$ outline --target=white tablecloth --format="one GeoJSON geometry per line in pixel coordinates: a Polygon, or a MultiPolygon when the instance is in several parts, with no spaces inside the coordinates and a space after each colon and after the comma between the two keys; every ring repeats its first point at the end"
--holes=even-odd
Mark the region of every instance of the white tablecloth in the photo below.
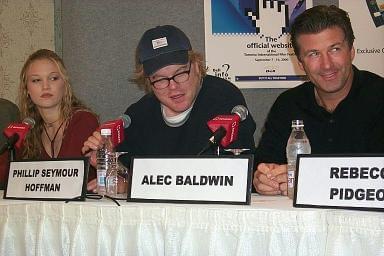
{"type": "Polygon", "coordinates": [[[50,202],[7,200],[0,199],[0,255],[8,256],[15,255],[144,255],[242,255],[280,255],[284,256],[297,255],[344,255],[348,256],[361,255],[367,256],[384,255],[384,214],[379,212],[321,209],[301,209],[291,207],[292,202],[285,197],[266,197],[253,195],[251,206],[222,205],[164,204],[129,203],[122,201],[120,207],[107,199],[98,201],[90,200],[83,202],[50,202]]]}

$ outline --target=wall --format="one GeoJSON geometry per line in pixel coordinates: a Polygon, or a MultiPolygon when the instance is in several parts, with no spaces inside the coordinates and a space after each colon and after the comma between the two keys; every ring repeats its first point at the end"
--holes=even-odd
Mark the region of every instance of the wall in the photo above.
{"type": "Polygon", "coordinates": [[[40,48],[45,48],[54,49],[54,4],[53,0],[2,0],[0,3],[0,97],[5,98],[16,103],[19,80],[19,74],[23,64],[28,56],[34,51],[40,48]]]}
{"type": "MultiPolygon", "coordinates": [[[[166,1],[156,0],[110,0],[106,1],[96,0],[72,0],[70,1],[61,1],[62,43],[63,57],[69,72],[76,94],[88,104],[95,111],[100,114],[102,120],[111,119],[123,113],[128,106],[138,100],[143,94],[130,80],[134,65],[134,56],[135,48],[143,32],[147,29],[157,25],[170,24],[178,25],[190,38],[194,49],[204,53],[204,17],[202,0],[170,0],[166,1]]],[[[265,117],[276,96],[281,93],[284,89],[243,89],[250,111],[257,123],[257,131],[254,137],[258,140],[265,117]]]]}

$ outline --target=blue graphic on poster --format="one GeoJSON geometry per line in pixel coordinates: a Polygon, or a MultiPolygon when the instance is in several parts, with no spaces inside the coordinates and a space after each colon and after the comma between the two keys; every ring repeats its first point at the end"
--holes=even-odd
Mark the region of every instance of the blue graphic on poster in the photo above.
{"type": "Polygon", "coordinates": [[[211,0],[211,39],[223,42],[237,42],[236,45],[242,41],[245,45],[245,50],[240,54],[250,62],[257,62],[255,66],[259,72],[256,76],[252,70],[247,70],[252,67],[247,65],[234,75],[231,75],[231,71],[235,71],[230,63],[240,56],[232,56],[234,52],[226,52],[225,55],[230,61],[225,61],[217,65],[211,65],[210,70],[216,76],[224,78],[233,82],[278,81],[289,81],[293,82],[306,80],[306,75],[296,66],[292,66],[292,58],[295,58],[291,44],[289,41],[289,30],[290,24],[298,14],[305,10],[306,7],[305,0],[211,0]]]}
{"type": "Polygon", "coordinates": [[[212,0],[212,34],[252,34],[259,35],[262,37],[267,34],[271,36],[270,26],[267,26],[268,23],[272,22],[276,30],[277,36],[281,36],[289,32],[290,25],[296,16],[305,10],[305,0],[289,0],[285,1],[267,0],[212,0]],[[281,22],[278,24],[275,22],[277,21],[281,22]]]}

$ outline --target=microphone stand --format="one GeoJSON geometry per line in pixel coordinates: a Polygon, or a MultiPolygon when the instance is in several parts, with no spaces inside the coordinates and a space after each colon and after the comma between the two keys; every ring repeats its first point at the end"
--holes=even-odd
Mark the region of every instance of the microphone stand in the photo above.
{"type": "Polygon", "coordinates": [[[215,151],[216,155],[219,156],[220,156],[220,151],[221,147],[220,149],[220,144],[217,144],[215,151]]]}
{"type": "Polygon", "coordinates": [[[14,146],[16,142],[17,142],[19,138],[18,134],[14,134],[14,135],[7,139],[7,141],[1,146],[0,150],[0,154],[3,154],[7,149],[9,153],[9,161],[14,161],[16,158],[16,151],[14,146]]]}
{"type": "Polygon", "coordinates": [[[16,158],[16,151],[14,147],[13,147],[9,149],[9,161],[14,161],[16,158]]]}
{"type": "Polygon", "coordinates": [[[225,136],[226,132],[225,128],[222,126],[220,126],[214,133],[212,137],[208,140],[208,144],[196,155],[200,155],[202,154],[213,147],[214,146],[216,146],[215,151],[215,153],[218,157],[220,154],[220,142],[224,136],[225,136]]]}

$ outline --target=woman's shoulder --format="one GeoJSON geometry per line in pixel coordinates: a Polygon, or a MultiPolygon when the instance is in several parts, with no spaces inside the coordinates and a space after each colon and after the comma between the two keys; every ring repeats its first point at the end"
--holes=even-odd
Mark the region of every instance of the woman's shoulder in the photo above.
{"type": "Polygon", "coordinates": [[[90,111],[81,109],[82,110],[75,110],[72,115],[70,122],[71,124],[76,125],[82,124],[86,124],[90,126],[98,126],[99,123],[97,115],[90,111]]]}
{"type": "Polygon", "coordinates": [[[72,115],[72,119],[75,120],[84,120],[82,119],[91,120],[98,120],[98,119],[97,115],[92,112],[88,110],[82,109],[78,110],[75,110],[72,115]]]}

